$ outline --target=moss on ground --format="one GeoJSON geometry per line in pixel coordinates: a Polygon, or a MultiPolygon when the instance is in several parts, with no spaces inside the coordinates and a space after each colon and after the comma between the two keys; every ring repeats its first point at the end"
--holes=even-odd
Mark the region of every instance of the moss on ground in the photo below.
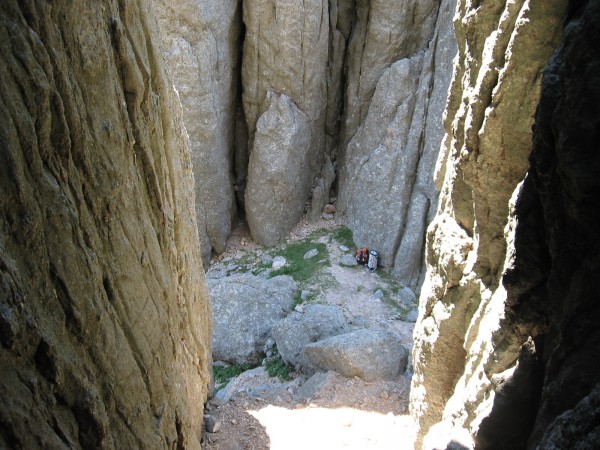
{"type": "Polygon", "coordinates": [[[224,367],[222,366],[213,366],[213,377],[215,384],[215,389],[218,391],[223,387],[233,378],[238,376],[242,373],[253,368],[254,366],[247,364],[243,364],[239,365],[232,365],[224,367]]]}

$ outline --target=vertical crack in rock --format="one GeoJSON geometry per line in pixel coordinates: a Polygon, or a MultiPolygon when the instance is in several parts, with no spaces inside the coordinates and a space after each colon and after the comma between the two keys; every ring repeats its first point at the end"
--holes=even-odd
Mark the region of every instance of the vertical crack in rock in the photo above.
{"type": "Polygon", "coordinates": [[[359,33],[364,33],[364,56],[351,55],[342,142],[346,142],[341,159],[338,184],[340,191],[338,210],[342,220],[353,230],[356,242],[378,250],[384,267],[394,267],[394,272],[407,287],[419,291],[424,275],[423,247],[426,227],[431,220],[437,204],[438,190],[431,179],[443,134],[442,113],[450,78],[449,66],[456,51],[451,25],[455,1],[436,2],[403,2],[390,17],[388,9],[376,2],[369,7],[367,25],[361,23],[360,8],[350,48],[355,48],[359,33]],[[411,66],[410,71],[400,69],[411,66]]]}

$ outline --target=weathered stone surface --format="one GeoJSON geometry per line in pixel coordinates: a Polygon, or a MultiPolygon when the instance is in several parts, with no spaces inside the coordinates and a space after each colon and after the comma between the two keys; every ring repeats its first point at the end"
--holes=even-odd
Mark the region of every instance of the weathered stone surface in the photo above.
{"type": "Polygon", "coordinates": [[[321,174],[312,190],[312,194],[310,210],[307,213],[307,217],[309,221],[317,221],[321,216],[322,211],[330,214],[336,211],[334,206],[332,211],[331,208],[327,208],[327,206],[333,206],[328,204],[330,200],[330,192],[336,176],[334,167],[329,156],[326,154],[321,174]]]}
{"type": "Polygon", "coordinates": [[[395,379],[403,374],[406,368],[408,359],[408,351],[402,346],[400,337],[393,332],[378,330],[363,329],[327,338],[304,347],[305,354],[313,365],[323,370],[332,370],[348,377],[356,376],[368,381],[384,379],[395,379]]]}
{"type": "MultiPolygon", "coordinates": [[[[425,230],[436,208],[438,191],[431,179],[443,134],[442,115],[451,73],[448,69],[456,50],[450,19],[455,4],[454,0],[440,2],[400,2],[393,10],[379,2],[370,2],[368,32],[360,22],[366,6],[359,7],[355,37],[366,31],[366,43],[361,59],[351,55],[348,88],[348,104],[344,140],[347,144],[340,170],[340,195],[338,213],[354,234],[355,241],[379,251],[381,264],[392,267],[403,283],[416,290],[421,286],[424,274],[423,247],[425,230]]],[[[353,42],[350,48],[361,54],[353,42]]]]}
{"type": "Polygon", "coordinates": [[[333,305],[305,305],[302,313],[292,313],[273,327],[272,333],[277,345],[280,354],[284,360],[297,368],[307,373],[314,371],[314,367],[304,355],[304,347],[308,344],[333,336],[348,332],[350,329],[342,313],[338,307],[333,305]]]}
{"type": "Polygon", "coordinates": [[[181,101],[185,126],[189,136],[196,183],[196,205],[199,234],[202,241],[203,257],[206,266],[213,248],[217,253],[222,253],[231,230],[232,219],[235,213],[234,183],[232,170],[234,158],[233,151],[237,117],[239,58],[241,39],[241,8],[237,0],[175,0],[153,0],[157,8],[162,40],[162,47],[168,70],[181,101]]]}
{"type": "Polygon", "coordinates": [[[290,276],[279,276],[269,279],[254,276],[250,274],[241,274],[215,280],[208,279],[208,287],[213,304],[214,317],[213,356],[215,360],[222,360],[237,364],[251,363],[255,364],[260,362],[265,344],[271,336],[272,328],[276,323],[286,317],[293,307],[296,284],[290,276]]]}
{"type": "MultiPolygon", "coordinates": [[[[502,274],[515,264],[514,237],[516,222],[509,218],[509,204],[515,205],[520,189],[515,190],[527,172],[527,156],[531,148],[531,129],[543,68],[558,42],[566,1],[557,0],[549,2],[508,1],[484,3],[472,1],[459,3],[454,23],[459,47],[445,117],[446,135],[439,160],[438,179],[442,190],[437,215],[427,233],[427,275],[421,291],[419,318],[415,328],[414,371],[411,392],[411,410],[421,427],[417,447],[432,448],[432,441],[443,448],[452,441],[461,442],[468,448],[474,445],[479,428],[494,407],[495,397],[522,416],[521,424],[532,424],[531,407],[539,378],[524,375],[533,395],[520,398],[529,404],[515,409],[519,390],[506,390],[501,394],[494,377],[514,368],[522,345],[532,336],[535,344],[546,326],[533,305],[515,308],[515,294],[502,286],[502,274]]],[[[526,443],[528,430],[526,426],[506,435],[512,444],[499,442],[486,448],[518,447],[526,443]]],[[[522,286],[539,286],[544,278],[537,275],[522,286]]]]}
{"type": "Polygon", "coordinates": [[[346,112],[344,119],[343,143],[348,144],[367,115],[375,88],[385,70],[393,63],[402,59],[411,57],[426,48],[431,40],[437,17],[436,12],[440,3],[433,0],[391,0],[358,0],[355,6],[356,16],[348,49],[348,82],[345,102],[346,112]]]}
{"type": "Polygon", "coordinates": [[[311,173],[309,169],[309,152],[311,148],[311,133],[308,118],[286,95],[269,93],[270,106],[257,122],[255,141],[248,168],[248,181],[246,193],[246,211],[249,228],[254,240],[263,245],[274,245],[282,239],[300,219],[304,210],[304,205],[311,186],[311,173]]]}
{"type": "MultiPolygon", "coordinates": [[[[272,182],[263,184],[261,165],[266,162],[261,159],[253,163],[256,151],[263,147],[277,148],[277,158],[281,161],[302,161],[301,166],[290,167],[290,173],[296,172],[298,179],[292,187],[295,197],[289,206],[290,220],[277,224],[287,233],[304,212],[304,204],[308,199],[314,178],[323,167],[325,146],[325,115],[327,103],[327,64],[329,56],[329,2],[325,0],[288,1],[260,0],[243,3],[243,18],[246,29],[243,53],[242,72],[244,113],[247,121],[250,158],[250,168],[248,172],[248,190],[252,185],[253,193],[246,196],[246,200],[260,197],[267,198],[274,193],[272,182]],[[270,92],[280,95],[299,112],[293,115],[302,115],[302,123],[299,129],[303,141],[301,145],[286,145],[280,140],[290,126],[288,113],[279,109],[269,111],[271,133],[261,135],[259,120],[274,105],[270,92]]],[[[249,221],[259,222],[262,218],[256,218],[257,210],[254,205],[246,204],[246,213],[249,221]]],[[[281,198],[274,197],[267,202],[274,207],[280,203],[281,198]]],[[[286,177],[283,173],[273,174],[271,178],[286,177]]],[[[276,242],[282,236],[276,235],[269,242],[276,242]]],[[[281,184],[291,180],[287,178],[277,183],[281,184]]],[[[261,234],[257,234],[259,242],[263,243],[261,234]]],[[[257,232],[251,226],[252,236],[257,232]]],[[[324,182],[323,191],[329,190],[324,182]]]]}
{"type": "Polygon", "coordinates": [[[211,311],[204,281],[194,210],[193,178],[188,143],[174,92],[164,73],[151,4],[139,1],[4,1],[0,2],[0,254],[0,448],[200,448],[199,434],[210,375],[211,311]]]}

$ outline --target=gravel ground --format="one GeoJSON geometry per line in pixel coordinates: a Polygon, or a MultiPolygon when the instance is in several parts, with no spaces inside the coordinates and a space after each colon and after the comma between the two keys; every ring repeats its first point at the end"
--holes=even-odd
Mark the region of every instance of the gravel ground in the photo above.
{"type": "MultiPolygon", "coordinates": [[[[203,450],[266,449],[413,449],[414,427],[408,412],[410,380],[406,375],[395,381],[367,382],[357,378],[348,379],[331,371],[324,375],[318,389],[307,389],[305,376],[298,376],[293,381],[282,382],[276,378],[269,378],[262,367],[242,374],[228,389],[230,398],[226,401],[213,399],[206,406],[205,414],[215,418],[218,428],[216,432],[203,432],[203,450]]],[[[324,233],[317,241],[326,243],[332,263],[328,273],[338,282],[325,287],[315,285],[313,302],[339,305],[350,324],[358,328],[388,329],[399,334],[405,347],[411,350],[413,324],[402,320],[404,315],[395,305],[393,298],[397,286],[392,278],[378,271],[370,272],[354,267],[340,266],[338,262],[348,252],[341,251],[339,243],[329,237],[329,233],[324,233]],[[379,288],[384,293],[383,297],[374,294],[379,288]]],[[[225,253],[211,261],[210,270],[222,270],[222,266],[251,252],[262,252],[261,248],[251,240],[246,224],[240,223],[231,236],[225,253]]],[[[289,242],[304,239],[318,230],[329,229],[334,232],[335,222],[322,220],[315,224],[301,223],[290,233],[289,242]]]]}

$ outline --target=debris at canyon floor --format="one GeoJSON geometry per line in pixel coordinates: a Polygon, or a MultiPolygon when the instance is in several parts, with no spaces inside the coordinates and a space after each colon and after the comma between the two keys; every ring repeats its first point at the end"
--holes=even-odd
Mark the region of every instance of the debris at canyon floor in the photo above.
{"type": "MultiPolygon", "coordinates": [[[[203,432],[203,446],[204,450],[231,449],[355,448],[360,449],[413,448],[414,428],[408,412],[411,362],[409,358],[407,371],[392,379],[367,381],[356,376],[345,377],[334,371],[315,368],[295,371],[293,366],[289,367],[289,377],[286,381],[269,375],[267,367],[260,365],[231,378],[228,383],[217,386],[217,393],[206,405],[206,414],[219,421],[218,432],[203,432]]],[[[219,280],[253,277],[264,279],[280,274],[295,279],[297,292],[294,308],[286,313],[289,324],[282,323],[281,330],[323,307],[341,311],[345,320],[336,333],[370,330],[393,333],[410,355],[412,344],[412,333],[417,306],[416,297],[383,270],[375,272],[365,271],[364,267],[344,265],[342,261],[354,256],[355,246],[347,230],[322,219],[318,224],[302,223],[294,229],[284,244],[269,249],[255,245],[243,225],[237,228],[229,242],[227,252],[212,260],[207,276],[213,285],[219,285],[219,280]]],[[[270,335],[264,335],[263,349],[267,356],[271,355],[275,339],[270,335]]],[[[275,347],[276,358],[282,358],[275,347]]],[[[318,326],[310,321],[310,329],[318,326]]]]}

